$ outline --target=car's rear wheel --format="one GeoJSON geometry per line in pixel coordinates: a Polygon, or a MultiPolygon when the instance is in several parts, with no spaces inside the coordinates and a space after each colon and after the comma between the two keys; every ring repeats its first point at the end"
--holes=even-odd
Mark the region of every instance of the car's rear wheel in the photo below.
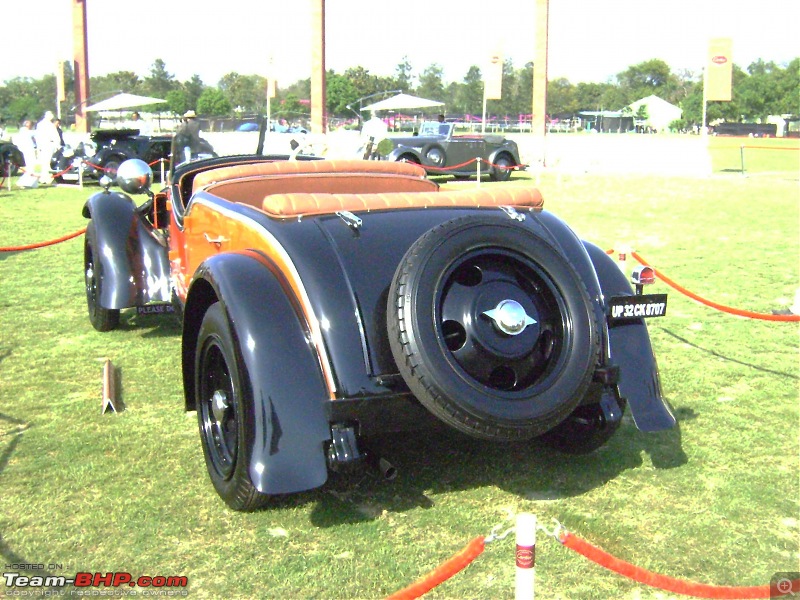
{"type": "Polygon", "coordinates": [[[500,182],[509,180],[511,176],[512,168],[514,166],[514,162],[511,156],[506,153],[502,153],[495,158],[490,175],[492,180],[500,182]]]}
{"type": "Polygon", "coordinates": [[[90,220],[86,230],[84,242],[84,268],[87,305],[90,322],[95,329],[103,332],[113,330],[119,325],[120,317],[120,310],[104,308],[100,304],[100,300],[104,277],[103,270],[94,222],[90,220]]]}
{"type": "Polygon", "coordinates": [[[427,232],[412,245],[399,265],[389,292],[387,322],[391,349],[401,375],[420,402],[444,422],[477,438],[506,440],[527,439],[542,434],[567,418],[585,394],[598,359],[600,337],[598,324],[587,290],[575,269],[561,253],[522,224],[504,218],[488,217],[462,217],[445,223],[427,232]]]}
{"type": "Polygon", "coordinates": [[[195,396],[200,434],[207,469],[214,488],[223,500],[234,510],[248,511],[260,508],[269,500],[269,496],[258,492],[253,485],[248,474],[248,453],[253,435],[252,421],[247,408],[252,405],[252,399],[247,396],[252,386],[245,385],[246,379],[240,368],[240,356],[224,311],[219,303],[214,303],[205,314],[199,332],[195,357],[195,396]]]}
{"type": "Polygon", "coordinates": [[[122,159],[115,158],[106,162],[103,168],[104,174],[111,178],[112,180],[116,180],[118,170],[121,163],[125,161],[122,159]]]}
{"type": "Polygon", "coordinates": [[[24,161],[21,154],[17,148],[10,146],[4,146],[0,152],[0,178],[16,176],[19,172],[24,161]]]}

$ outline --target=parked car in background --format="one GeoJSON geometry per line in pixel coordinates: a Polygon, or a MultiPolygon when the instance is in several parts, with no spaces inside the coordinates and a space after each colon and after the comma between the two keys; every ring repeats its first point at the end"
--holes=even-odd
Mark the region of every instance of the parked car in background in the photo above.
{"type": "Polygon", "coordinates": [[[14,176],[18,174],[21,168],[25,166],[25,161],[22,153],[16,145],[9,140],[0,140],[0,178],[14,176]]]}
{"type": "Polygon", "coordinates": [[[483,135],[472,134],[455,135],[455,123],[427,121],[421,124],[418,135],[410,137],[387,137],[386,141],[375,140],[371,157],[383,160],[411,162],[422,166],[429,175],[453,175],[459,178],[466,178],[477,174],[475,158],[482,158],[481,170],[483,174],[488,173],[494,181],[507,181],[513,170],[525,169],[521,163],[517,143],[502,136],[489,134],[483,135]]]}
{"type": "Polygon", "coordinates": [[[377,463],[387,477],[391,466],[372,455],[365,441],[374,434],[405,431],[409,440],[448,427],[475,438],[501,442],[537,439],[571,454],[589,452],[603,445],[619,429],[627,406],[639,430],[656,431],[674,426],[675,420],[664,400],[645,318],[665,315],[667,295],[642,293],[656,278],[648,266],[634,272],[636,289],[603,249],[579,239],[563,220],[544,209],[541,194],[533,185],[490,185],[464,190],[444,190],[418,165],[391,161],[317,160],[312,157],[262,156],[260,147],[255,154],[189,160],[173,167],[167,188],[151,192],[151,169],[141,160],[125,161],[117,171],[122,192],[106,189],[90,196],[82,211],[88,220],[83,259],[88,316],[93,328],[104,332],[118,327],[123,309],[157,312],[171,306],[182,318],[182,376],[186,411],[196,411],[206,466],[215,491],[234,510],[253,510],[279,495],[320,487],[330,471],[377,463]],[[139,206],[129,194],[148,194],[139,206]]]}
{"type": "Polygon", "coordinates": [[[132,158],[138,158],[153,166],[155,171],[159,170],[155,164],[159,159],[170,159],[172,135],[144,136],[136,129],[115,129],[113,130],[96,130],[90,136],[90,141],[80,144],[74,148],[68,146],[55,153],[51,161],[51,171],[57,175],[60,181],[75,181],[79,178],[78,169],[82,164],[84,178],[99,179],[104,173],[115,179],[120,163],[132,158]]]}

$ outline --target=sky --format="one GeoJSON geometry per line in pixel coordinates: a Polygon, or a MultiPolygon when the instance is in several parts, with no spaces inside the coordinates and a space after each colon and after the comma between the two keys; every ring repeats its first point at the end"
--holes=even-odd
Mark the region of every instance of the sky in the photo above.
{"type": "MultiPolygon", "coordinates": [[[[228,0],[218,3],[200,3],[195,0],[87,0],[90,77],[126,70],[145,78],[158,57],[179,82],[198,74],[207,85],[215,85],[225,73],[271,75],[283,86],[311,76],[310,0],[228,0]]],[[[674,72],[689,70],[700,76],[711,37],[733,37],[733,61],[743,68],[759,58],[783,64],[800,55],[797,26],[800,21],[800,0],[550,0],[548,79],[564,77],[573,83],[614,81],[614,76],[628,67],[653,58],[664,59],[674,72]]],[[[504,57],[520,68],[534,58],[534,0],[505,0],[496,4],[486,0],[404,0],[392,3],[378,0],[326,0],[326,67],[340,73],[359,64],[375,75],[393,76],[397,65],[407,56],[415,77],[435,62],[443,68],[445,82],[461,81],[471,65],[484,66],[494,48],[501,47],[504,57]]],[[[0,62],[0,83],[16,77],[39,78],[54,71],[59,60],[72,60],[72,0],[3,0],[4,26],[0,41],[5,59],[0,62]]]]}

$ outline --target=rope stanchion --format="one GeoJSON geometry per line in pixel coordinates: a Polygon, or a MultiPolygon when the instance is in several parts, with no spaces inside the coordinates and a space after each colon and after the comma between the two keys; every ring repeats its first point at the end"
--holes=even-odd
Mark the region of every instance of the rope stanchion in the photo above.
{"type": "MultiPolygon", "coordinates": [[[[580,554],[586,558],[607,569],[640,583],[667,591],[685,595],[703,598],[726,599],[746,599],[780,597],[776,593],[781,591],[768,585],[747,587],[718,586],[677,579],[652,572],[617,558],[573,534],[567,531],[561,531],[556,538],[566,547],[580,554]]],[[[790,581],[793,591],[800,591],[800,580],[790,581]]]]}
{"type": "Polygon", "coordinates": [[[464,548],[450,559],[411,585],[389,596],[386,600],[412,600],[418,598],[432,589],[461,571],[474,561],[485,549],[486,538],[479,536],[470,541],[464,548]]]}
{"type": "Polygon", "coordinates": [[[84,234],[87,228],[83,228],[79,230],[56,239],[43,242],[17,246],[5,247],[0,247],[0,252],[14,252],[31,250],[46,247],[70,240],[84,234]]]}
{"type": "MultiPolygon", "coordinates": [[[[710,307],[733,315],[755,319],[771,321],[794,322],[800,322],[800,315],[773,315],[732,308],[706,299],[681,286],[666,276],[658,270],[654,268],[657,277],[674,289],[700,303],[710,307]]],[[[632,252],[631,255],[644,266],[651,266],[647,261],[636,252],[632,252]]]]}

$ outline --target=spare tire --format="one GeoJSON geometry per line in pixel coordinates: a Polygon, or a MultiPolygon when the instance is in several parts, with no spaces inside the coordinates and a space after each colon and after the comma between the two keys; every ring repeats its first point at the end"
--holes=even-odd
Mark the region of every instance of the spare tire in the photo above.
{"type": "Polygon", "coordinates": [[[600,331],[587,288],[566,256],[522,223],[495,215],[459,217],[429,230],[410,247],[398,266],[389,291],[387,317],[389,341],[397,367],[412,392],[427,409],[450,426],[479,439],[520,440],[535,437],[556,426],[574,410],[589,386],[600,352],[600,331]]]}

